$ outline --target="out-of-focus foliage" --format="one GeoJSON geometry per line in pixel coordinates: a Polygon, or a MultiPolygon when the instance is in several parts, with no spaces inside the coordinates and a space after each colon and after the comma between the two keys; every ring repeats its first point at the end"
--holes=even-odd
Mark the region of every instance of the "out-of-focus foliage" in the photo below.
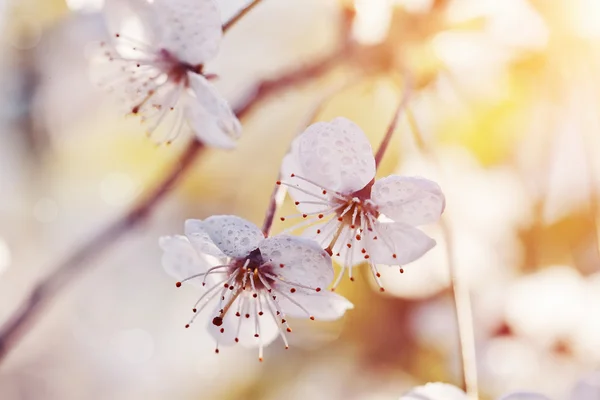
{"type": "MultiPolygon", "coordinates": [[[[598,215],[600,182],[599,95],[600,3],[595,0],[319,0],[287,1],[265,0],[226,34],[220,56],[206,67],[220,76],[217,85],[234,106],[255,83],[334,51],[345,23],[352,20],[353,47],[337,67],[317,79],[266,100],[244,122],[244,134],[236,151],[206,151],[182,184],[142,228],[122,239],[114,250],[95,261],[95,267],[64,294],[0,368],[0,399],[19,399],[397,399],[412,386],[435,380],[459,384],[459,355],[453,306],[448,285],[448,245],[472,296],[481,399],[491,399],[514,390],[539,391],[554,399],[584,400],[600,398],[595,371],[600,362],[600,265],[598,215]],[[378,174],[403,173],[437,180],[447,196],[446,214],[452,241],[448,243],[436,225],[427,228],[439,245],[422,259],[403,268],[382,271],[385,295],[375,291],[367,268],[360,269],[353,284],[345,280],[339,291],[357,304],[341,324],[296,324],[290,351],[276,345],[268,348],[260,365],[252,352],[234,346],[214,355],[212,341],[202,328],[183,330],[195,292],[177,290],[161,269],[157,236],[179,232],[185,218],[204,218],[212,214],[236,214],[260,224],[282,159],[293,136],[304,127],[317,101],[349,79],[353,82],[325,103],[315,119],[328,120],[343,115],[360,125],[377,148],[404,88],[407,73],[413,82],[410,108],[421,135],[418,139],[404,116],[378,174]]],[[[147,141],[137,121],[123,116],[117,103],[90,85],[85,44],[106,37],[98,0],[4,0],[0,4],[0,315],[2,322],[46,269],[111,219],[116,218],[175,160],[186,139],[160,148],[147,141]]],[[[224,21],[245,1],[220,1],[224,21]]],[[[279,214],[295,213],[288,200],[279,214]]],[[[286,226],[276,222],[275,233],[286,226]]]]}

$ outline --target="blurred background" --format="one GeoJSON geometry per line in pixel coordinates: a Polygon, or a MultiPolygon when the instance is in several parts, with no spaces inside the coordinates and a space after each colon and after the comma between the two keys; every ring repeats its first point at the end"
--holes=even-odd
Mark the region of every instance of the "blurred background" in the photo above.
{"type": "MultiPolygon", "coordinates": [[[[180,184],[141,227],[121,238],[43,312],[38,323],[0,365],[0,400],[138,399],[396,399],[410,387],[434,380],[460,384],[460,363],[455,316],[448,275],[449,253],[471,294],[481,399],[493,399],[511,390],[536,390],[556,400],[600,400],[600,262],[598,220],[600,184],[600,77],[600,2],[593,0],[265,0],[225,35],[220,54],[206,69],[219,75],[217,85],[235,107],[255,84],[336,54],[334,62],[298,84],[267,97],[243,121],[245,131],[236,151],[206,150],[180,184]],[[291,350],[278,341],[266,349],[265,362],[259,364],[255,351],[232,346],[214,355],[214,343],[200,323],[190,330],[183,329],[196,296],[193,289],[177,290],[161,268],[157,237],[182,232],[184,219],[235,213],[260,225],[282,159],[293,136],[305,126],[317,103],[322,105],[316,120],[345,116],[360,124],[376,148],[402,95],[402,81],[408,72],[414,81],[409,117],[404,116],[378,174],[398,173],[423,176],[438,181],[447,196],[446,219],[451,235],[445,237],[438,226],[425,227],[439,245],[400,274],[397,268],[380,268],[386,293],[376,291],[367,268],[361,268],[354,283],[346,281],[339,290],[357,305],[337,324],[295,324],[291,350]]],[[[91,85],[86,50],[89,42],[106,39],[101,0],[0,0],[0,321],[5,321],[35,282],[84,241],[126,211],[175,162],[190,136],[160,147],[147,140],[137,119],[124,116],[114,99],[91,85]]],[[[224,22],[245,4],[243,0],[219,0],[224,22]]],[[[280,214],[294,213],[288,200],[280,214]]]]}

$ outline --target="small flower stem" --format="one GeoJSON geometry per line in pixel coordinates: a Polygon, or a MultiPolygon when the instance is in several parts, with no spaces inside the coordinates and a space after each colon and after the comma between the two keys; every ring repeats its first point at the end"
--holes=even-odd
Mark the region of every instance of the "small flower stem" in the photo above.
{"type": "Polygon", "coordinates": [[[405,73],[404,85],[404,88],[402,96],[393,116],[392,120],[380,145],[375,156],[375,162],[377,167],[379,166],[388,147],[392,137],[397,127],[402,111],[406,109],[412,93],[412,81],[409,74],[405,73]]]}
{"type": "MultiPolygon", "coordinates": [[[[445,242],[445,249],[451,283],[451,288],[455,309],[459,340],[458,346],[461,357],[462,375],[462,387],[466,392],[469,400],[478,400],[478,384],[474,330],[471,301],[468,286],[461,280],[454,252],[454,245],[451,230],[445,218],[442,218],[440,225],[445,242]]],[[[441,167],[434,153],[430,148],[420,130],[415,117],[411,110],[407,108],[406,113],[413,137],[419,150],[425,155],[430,157],[437,166],[438,170],[442,171],[441,167]]]]}
{"type": "Polygon", "coordinates": [[[226,32],[241,19],[257,5],[263,0],[253,0],[240,10],[230,19],[222,26],[222,29],[224,33],[226,32]]]}
{"type": "MultiPolygon", "coordinates": [[[[263,224],[262,230],[265,237],[269,236],[277,211],[285,199],[286,189],[285,185],[279,185],[275,184],[273,188],[269,201],[263,224]]],[[[312,110],[308,114],[295,135],[294,139],[307,128],[306,127],[312,123],[323,109],[326,104],[337,94],[345,89],[356,81],[348,79],[340,86],[335,88],[316,103],[312,110]]],[[[278,174],[278,180],[282,179],[281,175],[278,174]]]]}

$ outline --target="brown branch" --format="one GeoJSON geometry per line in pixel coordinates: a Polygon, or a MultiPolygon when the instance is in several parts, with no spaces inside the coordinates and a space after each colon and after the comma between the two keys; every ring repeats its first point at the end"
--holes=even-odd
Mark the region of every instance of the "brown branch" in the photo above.
{"type": "Polygon", "coordinates": [[[187,147],[180,157],[179,161],[167,175],[165,179],[139,203],[121,218],[84,244],[57,266],[53,268],[53,272],[37,284],[21,305],[3,326],[0,332],[0,360],[4,358],[7,354],[35,321],[41,311],[48,302],[78,274],[87,269],[82,266],[87,262],[116,242],[119,237],[135,228],[149,216],[150,212],[165,196],[176,183],[193,164],[197,156],[204,149],[204,145],[194,139],[187,147]]]}
{"type": "MultiPolygon", "coordinates": [[[[89,269],[90,264],[86,264],[112,246],[120,238],[142,223],[191,167],[199,154],[204,149],[204,145],[195,140],[189,144],[180,157],[179,161],[154,190],[150,191],[148,195],[121,218],[89,240],[63,261],[49,270],[53,271],[36,285],[22,303],[13,313],[0,329],[0,362],[9,353],[32,326],[36,323],[41,311],[79,274],[89,269]]],[[[283,74],[279,77],[260,83],[250,96],[235,110],[235,114],[240,118],[248,114],[254,107],[268,96],[289,87],[312,79],[327,71],[332,64],[331,60],[338,56],[327,57],[305,67],[283,74]]]]}
{"type": "Polygon", "coordinates": [[[310,64],[304,65],[290,71],[284,75],[274,79],[267,79],[263,81],[252,90],[247,96],[244,102],[245,106],[241,107],[235,111],[243,116],[248,113],[258,104],[252,99],[259,99],[265,96],[281,87],[285,87],[309,80],[322,75],[334,67],[339,62],[347,58],[347,47],[343,47],[335,51],[310,64]]]}
{"type": "Polygon", "coordinates": [[[223,33],[227,32],[227,31],[243,17],[262,1],[263,0],[254,0],[240,10],[229,20],[222,26],[223,33]]]}
{"type": "Polygon", "coordinates": [[[412,94],[412,87],[413,83],[411,77],[408,73],[404,73],[405,78],[403,85],[403,94],[393,116],[392,120],[387,130],[385,135],[380,144],[376,154],[375,155],[375,160],[376,166],[379,166],[388,147],[392,137],[398,125],[401,113],[407,108],[407,106],[412,94]]]}

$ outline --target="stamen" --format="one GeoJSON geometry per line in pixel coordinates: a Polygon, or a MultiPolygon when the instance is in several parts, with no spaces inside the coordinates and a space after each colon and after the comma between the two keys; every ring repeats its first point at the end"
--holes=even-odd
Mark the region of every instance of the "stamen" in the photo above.
{"type": "Polygon", "coordinates": [[[297,190],[313,197],[323,201],[329,202],[329,199],[327,198],[304,189],[298,186],[282,181],[278,181],[278,184],[281,185],[297,190]]]}
{"type": "Polygon", "coordinates": [[[327,247],[333,251],[335,245],[341,233],[344,229],[345,228],[345,224],[341,223],[339,223],[336,231],[328,246],[327,247]]]}
{"type": "MultiPolygon", "coordinates": [[[[281,317],[282,318],[281,323],[285,325],[286,327],[287,332],[292,332],[292,331],[286,320],[286,315],[280,307],[276,299],[276,296],[271,296],[273,297],[269,299],[275,307],[277,311],[277,312],[281,317]]],[[[259,278],[264,286],[268,289],[269,293],[273,291],[273,289],[269,284],[266,279],[263,278],[262,275],[259,275],[259,278]]]]}
{"type": "Polygon", "coordinates": [[[250,280],[253,294],[252,294],[255,299],[258,295],[255,284],[254,279],[255,274],[256,276],[256,268],[254,272],[255,273],[250,273],[250,271],[248,271],[249,277],[250,275],[250,280]]]}
{"type": "Polygon", "coordinates": [[[352,251],[352,246],[351,241],[353,234],[353,230],[345,226],[343,231],[344,233],[340,236],[340,240],[337,241],[336,245],[338,249],[337,250],[338,253],[342,253],[342,251],[352,251]],[[344,248],[344,244],[346,244],[346,248],[344,248]]]}
{"type": "Polygon", "coordinates": [[[246,271],[247,266],[249,265],[250,261],[251,260],[247,259],[242,268],[243,272],[244,270],[244,274],[242,278],[242,289],[245,290],[248,276],[248,271],[246,271]]]}
{"type": "Polygon", "coordinates": [[[309,216],[313,216],[317,215],[319,220],[324,218],[324,217],[329,215],[333,213],[338,209],[344,206],[344,204],[340,204],[340,205],[321,210],[308,213],[301,213],[288,216],[284,217],[287,219],[288,218],[297,218],[301,217],[306,218],[309,216]]]}
{"type": "Polygon", "coordinates": [[[190,320],[186,326],[187,327],[193,323],[196,317],[197,317],[207,304],[209,304],[216,294],[210,294],[215,291],[215,289],[222,287],[223,284],[228,281],[228,278],[216,284],[207,290],[195,303],[193,308],[196,310],[193,317],[190,320]],[[205,299],[207,299],[205,303],[197,310],[198,303],[199,304],[205,299]]]}
{"type": "Polygon", "coordinates": [[[331,189],[329,189],[313,181],[301,176],[295,174],[291,174],[290,178],[296,178],[304,181],[315,186],[321,190],[324,195],[328,193],[329,191],[335,197],[341,200],[347,200],[345,196],[341,193],[335,190],[331,189]]]}
{"type": "Polygon", "coordinates": [[[277,293],[282,295],[283,296],[298,307],[299,308],[305,313],[306,313],[308,317],[312,320],[314,320],[314,316],[304,307],[299,303],[284,292],[273,288],[272,290],[277,293]]]}
{"type": "Polygon", "coordinates": [[[278,329],[279,334],[283,341],[285,346],[285,349],[289,349],[289,344],[287,340],[287,338],[284,331],[281,327],[279,323],[277,323],[277,318],[273,309],[274,308],[271,303],[272,299],[270,301],[268,296],[266,296],[266,300],[268,309],[275,322],[278,329]]]}
{"type": "MultiPolygon", "coordinates": [[[[239,272],[239,269],[233,273],[225,284],[223,289],[220,295],[219,305],[220,313],[218,318],[222,319],[225,314],[235,299],[239,295],[239,291],[231,295],[229,300],[223,306],[223,302],[225,301],[226,296],[229,291],[228,289],[231,284],[232,287],[239,272]]],[[[215,322],[213,319],[213,323],[215,322]]]]}
{"type": "Polygon", "coordinates": [[[246,297],[242,296],[240,300],[239,309],[239,310],[236,314],[239,318],[235,339],[234,339],[237,344],[239,341],[239,335],[241,330],[241,326],[244,319],[240,316],[243,314],[245,315],[247,312],[246,307],[248,303],[246,301],[246,297]],[[240,309],[242,312],[242,314],[239,313],[240,309]]]}
{"type": "Polygon", "coordinates": [[[352,223],[351,223],[354,228],[356,222],[356,218],[358,214],[358,208],[360,207],[355,207],[353,211],[352,219],[352,223]]]}
{"type": "Polygon", "coordinates": [[[350,202],[349,202],[348,206],[343,211],[340,215],[340,218],[343,218],[346,213],[354,206],[354,201],[350,202]]]}
{"type": "Polygon", "coordinates": [[[260,326],[258,314],[258,301],[259,301],[258,297],[255,298],[254,307],[254,314],[255,332],[254,337],[256,338],[260,338],[260,326]]]}
{"type": "MultiPolygon", "coordinates": [[[[260,301],[260,299],[258,296],[260,296],[260,292],[256,292],[258,293],[258,295],[256,298],[258,302],[258,316],[262,316],[264,314],[262,304],[260,301]]],[[[254,274],[256,277],[260,273],[258,268],[256,269],[255,270],[254,274]]]]}
{"type": "Polygon", "coordinates": [[[139,113],[141,108],[149,101],[156,92],[154,89],[150,89],[145,95],[145,97],[136,105],[132,108],[131,113],[133,114],[137,114],[139,113]]]}
{"type": "Polygon", "coordinates": [[[154,52],[154,46],[150,45],[150,44],[134,38],[129,36],[125,36],[120,33],[116,32],[115,37],[120,41],[125,41],[129,42],[130,45],[134,45],[138,47],[145,47],[147,51],[148,50],[154,52]]]}
{"type": "MultiPolygon", "coordinates": [[[[284,230],[282,233],[283,234],[289,233],[310,225],[313,224],[318,221],[318,218],[309,218],[306,220],[304,220],[284,230]]],[[[282,217],[284,221],[286,219],[282,217]]]]}
{"type": "Polygon", "coordinates": [[[175,89],[171,91],[164,103],[159,115],[156,119],[152,127],[148,128],[146,131],[147,136],[151,137],[154,132],[168,114],[170,114],[170,109],[176,106],[180,98],[181,93],[183,89],[183,85],[177,85],[175,89]]]}
{"type": "Polygon", "coordinates": [[[381,276],[377,269],[377,268],[374,262],[370,259],[369,260],[369,264],[371,268],[374,278],[376,282],[379,287],[380,291],[383,292],[385,291],[381,282],[380,277],[381,276]]]}
{"type": "Polygon", "coordinates": [[[185,122],[184,113],[177,109],[176,108],[177,113],[176,118],[177,118],[175,122],[171,127],[168,134],[167,133],[166,138],[165,145],[169,145],[178,138],[183,128],[185,122]]]}
{"type": "Polygon", "coordinates": [[[297,206],[301,204],[323,205],[329,206],[330,204],[331,206],[331,202],[327,201],[296,201],[295,204],[297,206]]]}
{"type": "MultiPolygon", "coordinates": [[[[219,269],[231,266],[228,264],[223,264],[225,265],[220,265],[213,267],[209,268],[206,272],[202,274],[198,274],[198,276],[200,275],[204,275],[204,280],[203,278],[202,286],[205,286],[206,284],[206,279],[210,273],[218,269],[219,269]]],[[[189,279],[191,279],[195,276],[188,278],[181,282],[184,282],[189,279]]]]}
{"type": "Polygon", "coordinates": [[[297,283],[289,281],[287,281],[283,279],[278,275],[268,273],[264,273],[264,275],[272,279],[277,280],[283,283],[292,287],[297,287],[305,289],[312,291],[320,292],[322,288],[316,288],[307,286],[297,283]]]}
{"type": "Polygon", "coordinates": [[[218,316],[213,319],[213,324],[217,326],[221,326],[223,322],[223,319],[230,308],[236,300],[241,293],[243,292],[241,288],[237,287],[239,288],[232,294],[227,302],[223,308],[222,306],[222,311],[220,312],[218,316]]]}

